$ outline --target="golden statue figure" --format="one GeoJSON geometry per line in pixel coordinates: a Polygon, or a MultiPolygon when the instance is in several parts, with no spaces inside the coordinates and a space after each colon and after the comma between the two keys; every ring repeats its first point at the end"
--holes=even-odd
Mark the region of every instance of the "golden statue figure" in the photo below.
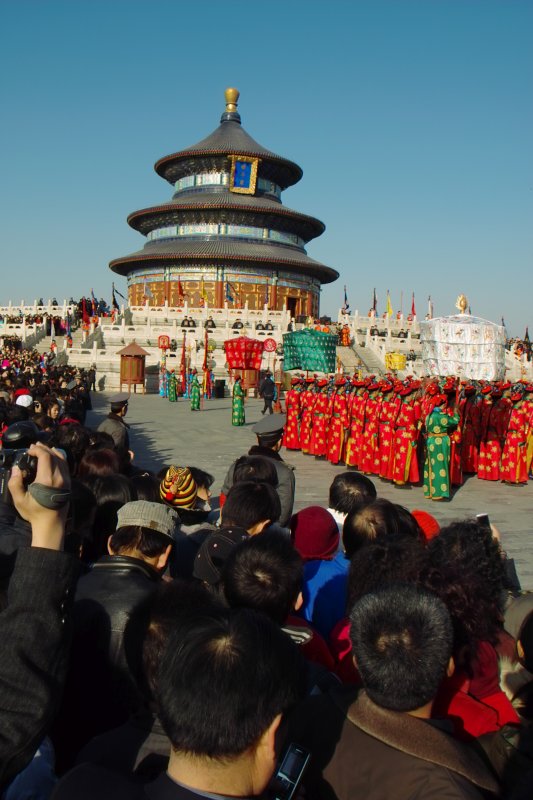
{"type": "Polygon", "coordinates": [[[468,306],[468,301],[465,295],[464,294],[460,294],[457,299],[455,307],[459,310],[461,314],[465,314],[468,306]]]}

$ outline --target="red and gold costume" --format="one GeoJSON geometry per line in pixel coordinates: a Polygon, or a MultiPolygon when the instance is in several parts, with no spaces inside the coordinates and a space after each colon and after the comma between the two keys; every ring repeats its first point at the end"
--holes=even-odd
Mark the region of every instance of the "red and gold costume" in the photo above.
{"type": "Polygon", "coordinates": [[[327,451],[327,430],[329,413],[330,399],[327,393],[327,380],[323,379],[318,382],[319,392],[316,396],[312,414],[312,427],[309,454],[316,456],[325,456],[327,451]]]}
{"type": "Polygon", "coordinates": [[[345,430],[348,426],[349,417],[348,410],[348,399],[345,393],[346,380],[343,378],[336,381],[336,390],[331,399],[329,426],[327,432],[327,459],[333,464],[337,464],[344,459],[345,430]]]}
{"type": "Polygon", "coordinates": [[[347,436],[345,461],[347,466],[358,467],[360,461],[362,449],[362,435],[364,424],[365,412],[368,395],[365,388],[365,382],[361,380],[357,380],[353,382],[356,387],[356,392],[351,396],[348,406],[348,436],[347,436]]]}
{"type": "Polygon", "coordinates": [[[529,421],[529,429],[527,445],[527,467],[528,475],[530,475],[533,461],[533,384],[526,384],[525,389],[524,404],[529,421]]]}
{"type": "Polygon", "coordinates": [[[300,415],[302,391],[302,384],[300,379],[294,378],[291,382],[291,388],[286,394],[285,400],[286,404],[286,413],[287,417],[286,421],[283,444],[287,449],[300,450],[299,419],[300,415]]]}
{"type": "Polygon", "coordinates": [[[504,438],[507,430],[510,413],[509,401],[501,396],[501,390],[494,390],[491,394],[491,400],[485,399],[481,415],[481,436],[478,467],[478,478],[485,480],[494,481],[500,480],[500,464],[504,438]]]}
{"type": "Polygon", "coordinates": [[[521,394],[512,396],[513,406],[510,416],[508,428],[502,453],[500,474],[502,481],[514,484],[528,483],[527,456],[527,443],[530,425],[527,410],[523,403],[521,394]]]}
{"type": "Polygon", "coordinates": [[[393,391],[393,384],[384,381],[381,386],[382,396],[382,400],[379,413],[378,432],[379,474],[381,478],[385,479],[392,480],[393,476],[394,450],[394,427],[400,406],[400,400],[393,391]]]}
{"type": "Polygon", "coordinates": [[[414,383],[400,390],[401,405],[396,420],[394,430],[394,443],[393,448],[394,456],[392,472],[392,478],[394,482],[400,485],[407,483],[418,483],[420,479],[419,467],[417,456],[417,449],[421,420],[421,403],[416,397],[416,391],[420,385],[414,383]]]}
{"type": "Polygon", "coordinates": [[[460,423],[462,435],[461,464],[463,473],[475,474],[478,469],[478,458],[481,428],[481,409],[480,404],[475,395],[475,387],[470,385],[465,387],[464,393],[459,402],[459,411],[461,419],[460,423]]]}
{"type": "Polygon", "coordinates": [[[379,468],[380,464],[378,444],[378,423],[382,399],[377,391],[379,387],[377,383],[371,383],[368,388],[369,395],[366,403],[363,429],[362,434],[362,444],[359,465],[359,469],[368,474],[379,474],[379,468]]]}
{"type": "Polygon", "coordinates": [[[308,383],[308,388],[302,392],[300,402],[301,413],[300,422],[300,448],[303,453],[309,453],[310,451],[312,424],[312,417],[314,404],[317,396],[313,390],[312,385],[308,383]]]}

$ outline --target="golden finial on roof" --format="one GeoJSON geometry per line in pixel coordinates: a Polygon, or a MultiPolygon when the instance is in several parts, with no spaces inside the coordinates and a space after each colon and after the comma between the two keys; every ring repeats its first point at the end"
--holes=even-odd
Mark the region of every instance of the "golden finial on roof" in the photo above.
{"type": "Polygon", "coordinates": [[[225,91],[226,108],[226,112],[236,112],[237,108],[240,92],[235,88],[228,87],[225,91]]]}
{"type": "Polygon", "coordinates": [[[465,295],[464,294],[460,294],[457,299],[456,303],[456,307],[460,312],[461,314],[465,314],[468,306],[468,301],[465,295]]]}

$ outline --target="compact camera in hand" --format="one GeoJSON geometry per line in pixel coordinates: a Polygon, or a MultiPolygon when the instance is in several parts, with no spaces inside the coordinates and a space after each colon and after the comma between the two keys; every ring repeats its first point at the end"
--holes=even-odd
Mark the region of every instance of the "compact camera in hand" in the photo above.
{"type": "Polygon", "coordinates": [[[23,479],[25,486],[30,484],[36,479],[37,465],[38,459],[34,456],[30,456],[27,449],[4,449],[0,449],[0,498],[3,503],[11,503],[12,499],[8,487],[8,483],[14,466],[17,466],[23,474],[23,479]]]}

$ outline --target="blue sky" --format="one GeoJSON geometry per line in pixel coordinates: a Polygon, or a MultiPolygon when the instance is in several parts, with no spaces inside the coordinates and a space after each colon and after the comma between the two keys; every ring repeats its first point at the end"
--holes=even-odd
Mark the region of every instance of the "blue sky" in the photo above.
{"type": "Polygon", "coordinates": [[[305,173],[300,183],[283,194],[284,204],[324,220],[327,231],[307,248],[310,256],[337,269],[342,277],[322,291],[322,312],[334,313],[341,303],[345,283],[352,309],[368,310],[375,285],[381,312],[389,289],[394,307],[410,308],[412,290],[420,317],[431,294],[436,314],[452,313],[457,295],[464,291],[475,314],[497,321],[503,316],[511,333],[522,334],[526,324],[532,325],[533,191],[533,3],[523,0],[410,0],[219,2],[190,3],[136,0],[4,0],[0,5],[0,125],[1,302],[94,292],[109,298],[112,278],[107,262],[140,248],[145,240],[125,224],[129,212],[168,200],[173,190],[152,169],[157,158],[195,143],[217,127],[227,85],[241,90],[239,109],[245,129],[264,146],[299,163],[305,173]]]}

